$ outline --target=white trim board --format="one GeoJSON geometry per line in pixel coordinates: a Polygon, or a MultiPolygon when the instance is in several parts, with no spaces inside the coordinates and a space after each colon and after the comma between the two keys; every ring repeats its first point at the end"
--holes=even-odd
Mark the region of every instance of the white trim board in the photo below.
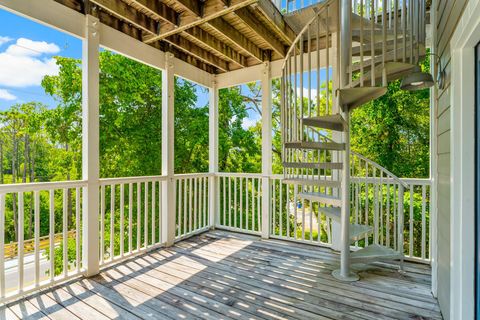
{"type": "Polygon", "coordinates": [[[474,51],[476,44],[480,42],[480,15],[474,13],[480,12],[480,0],[469,1],[450,43],[452,54],[451,89],[451,183],[451,206],[450,210],[451,220],[451,255],[450,284],[451,288],[450,303],[450,319],[474,319],[474,224],[474,207],[475,197],[474,182],[475,158],[474,153],[475,139],[474,135],[475,103],[475,57],[474,51]]]}

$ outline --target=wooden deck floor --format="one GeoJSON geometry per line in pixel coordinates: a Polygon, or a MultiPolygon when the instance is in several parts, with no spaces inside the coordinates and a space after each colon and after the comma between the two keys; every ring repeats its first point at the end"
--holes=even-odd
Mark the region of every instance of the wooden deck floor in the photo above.
{"type": "Polygon", "coordinates": [[[120,263],[102,271],[97,277],[86,279],[79,279],[11,304],[1,309],[0,318],[61,319],[215,319],[399,319],[442,319],[436,300],[430,294],[430,271],[429,266],[406,263],[406,276],[398,273],[395,266],[388,265],[364,267],[360,270],[361,280],[354,283],[343,283],[335,281],[329,273],[338,265],[338,255],[327,249],[319,248],[273,240],[261,241],[256,237],[219,231],[214,231],[182,241],[171,248],[156,250],[120,263]]]}

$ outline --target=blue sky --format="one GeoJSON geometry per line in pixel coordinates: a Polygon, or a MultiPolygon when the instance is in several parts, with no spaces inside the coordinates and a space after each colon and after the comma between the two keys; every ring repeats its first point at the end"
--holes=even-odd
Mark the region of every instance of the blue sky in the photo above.
{"type": "Polygon", "coordinates": [[[53,59],[55,55],[77,58],[81,58],[81,40],[66,34],[0,9],[0,110],[5,110],[14,104],[32,101],[39,101],[50,107],[55,105],[54,101],[46,95],[40,85],[42,77],[47,74],[54,74],[58,71],[53,59]]]}

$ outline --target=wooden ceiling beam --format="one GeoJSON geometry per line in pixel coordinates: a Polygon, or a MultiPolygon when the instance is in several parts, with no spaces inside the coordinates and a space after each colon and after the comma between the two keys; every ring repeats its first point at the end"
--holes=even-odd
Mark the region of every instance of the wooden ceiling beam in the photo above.
{"type": "Polygon", "coordinates": [[[225,72],[229,71],[228,63],[216,56],[184,38],[179,35],[175,35],[167,37],[163,40],[188,54],[192,55],[198,59],[207,63],[225,72]]]}
{"type": "Polygon", "coordinates": [[[203,8],[204,4],[202,4],[200,0],[177,0],[175,1],[179,4],[192,15],[200,17],[203,15],[203,8]]]}
{"type": "Polygon", "coordinates": [[[178,26],[179,22],[179,13],[172,9],[162,2],[155,0],[133,0],[134,3],[141,7],[145,10],[154,15],[163,21],[169,23],[173,25],[178,26]]]}
{"type": "Polygon", "coordinates": [[[264,26],[262,22],[257,19],[247,8],[243,8],[235,11],[236,16],[246,25],[260,37],[276,52],[282,57],[285,57],[286,53],[285,47],[281,41],[275,37],[273,33],[264,26]]]}
{"type": "Polygon", "coordinates": [[[210,20],[207,24],[216,30],[221,33],[231,41],[238,47],[245,51],[259,62],[262,62],[266,60],[266,56],[264,51],[252,42],[240,32],[234,28],[229,24],[222,18],[215,18],[217,19],[210,20]]]}
{"type": "Polygon", "coordinates": [[[132,7],[121,1],[113,0],[90,0],[90,2],[95,4],[101,7],[116,16],[149,33],[156,34],[158,29],[158,22],[142,13],[136,10],[132,7]]]}
{"type": "Polygon", "coordinates": [[[166,24],[160,25],[160,32],[156,35],[148,35],[144,37],[144,43],[151,43],[184,31],[195,26],[198,26],[212,20],[250,5],[257,2],[259,0],[231,0],[230,6],[226,7],[221,1],[215,0],[207,0],[204,5],[204,12],[203,16],[197,16],[190,13],[185,13],[180,15],[180,22],[178,27],[166,24]]]}
{"type": "Polygon", "coordinates": [[[259,0],[254,6],[266,17],[269,22],[270,26],[281,36],[282,40],[291,45],[296,37],[296,33],[291,28],[285,21],[281,13],[274,4],[272,0],[259,0]]]}
{"type": "Polygon", "coordinates": [[[215,52],[219,55],[224,59],[234,63],[241,67],[248,67],[247,59],[242,55],[232,48],[219,40],[212,35],[207,32],[199,27],[194,27],[183,32],[192,37],[196,40],[200,42],[211,50],[215,52]]]}

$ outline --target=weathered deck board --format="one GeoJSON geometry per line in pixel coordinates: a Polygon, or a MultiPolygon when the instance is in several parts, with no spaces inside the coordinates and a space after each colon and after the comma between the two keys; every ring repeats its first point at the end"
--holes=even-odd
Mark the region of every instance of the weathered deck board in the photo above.
{"type": "Polygon", "coordinates": [[[174,247],[155,250],[105,269],[96,277],[76,280],[0,308],[0,319],[214,319],[429,319],[442,319],[436,300],[430,295],[430,270],[428,266],[406,262],[406,274],[397,273],[397,266],[388,264],[365,266],[357,266],[362,280],[352,283],[344,283],[334,280],[330,273],[333,269],[338,267],[338,254],[328,249],[274,240],[261,240],[257,237],[220,231],[213,231],[177,243],[174,247]]]}

